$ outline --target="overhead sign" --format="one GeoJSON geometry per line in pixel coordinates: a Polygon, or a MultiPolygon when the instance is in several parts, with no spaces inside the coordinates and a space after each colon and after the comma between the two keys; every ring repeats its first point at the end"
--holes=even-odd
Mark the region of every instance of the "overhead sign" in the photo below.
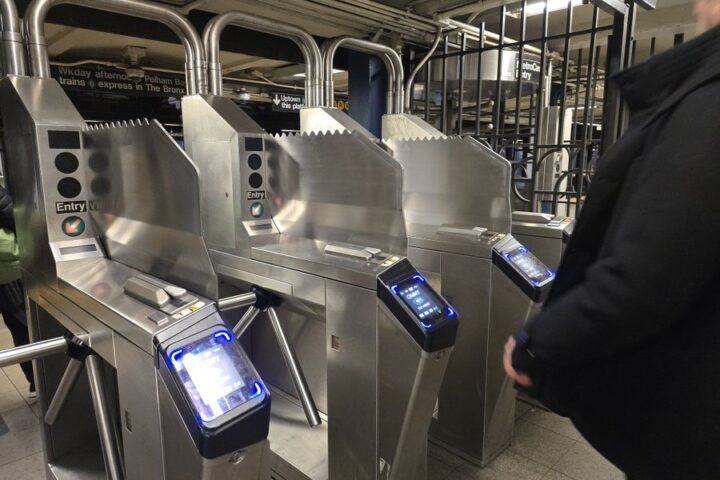
{"type": "Polygon", "coordinates": [[[280,92],[272,92],[272,112],[283,112],[288,113],[297,112],[304,107],[305,100],[304,96],[300,95],[280,92]]]}
{"type": "MultiPolygon", "coordinates": [[[[541,63],[539,58],[535,55],[523,55],[521,74],[522,80],[528,82],[539,83],[541,75],[541,63]],[[530,58],[526,58],[529,56],[530,58]]],[[[519,62],[519,55],[518,60],[519,62]]]]}
{"type": "Polygon", "coordinates": [[[87,66],[75,67],[51,66],[52,77],[56,79],[65,90],[77,90],[103,92],[127,95],[140,96],[181,97],[186,93],[184,76],[167,73],[146,72],[142,78],[129,78],[124,70],[111,68],[87,66]]]}
{"type": "MultiPolygon", "coordinates": [[[[297,113],[305,106],[305,97],[301,95],[297,94],[281,92],[272,92],[272,112],[297,113]]],[[[336,98],[335,107],[343,111],[348,112],[349,110],[349,101],[345,98],[336,98]]]]}

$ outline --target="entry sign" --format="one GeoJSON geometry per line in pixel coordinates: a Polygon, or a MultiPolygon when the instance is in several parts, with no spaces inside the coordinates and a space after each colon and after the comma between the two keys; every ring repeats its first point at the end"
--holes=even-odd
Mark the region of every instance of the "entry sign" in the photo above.
{"type": "Polygon", "coordinates": [[[272,92],[272,112],[298,113],[304,106],[305,101],[304,96],[300,95],[277,92],[272,92]]]}
{"type": "Polygon", "coordinates": [[[65,234],[71,237],[75,237],[79,236],[83,234],[85,230],[85,224],[84,220],[79,217],[75,216],[70,216],[63,220],[62,225],[62,229],[65,234]]]}

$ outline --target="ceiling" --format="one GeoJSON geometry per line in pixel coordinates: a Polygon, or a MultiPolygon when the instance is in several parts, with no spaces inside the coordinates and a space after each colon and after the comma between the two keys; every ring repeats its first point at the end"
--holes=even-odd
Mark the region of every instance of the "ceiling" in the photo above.
{"type": "MultiPolygon", "coordinates": [[[[475,5],[478,15],[464,14],[455,19],[462,21],[485,22],[489,30],[497,30],[499,18],[497,0],[483,2],[463,0],[384,0],[377,2],[362,0],[198,0],[187,4],[187,0],[171,0],[176,4],[180,3],[207,12],[216,13],[238,10],[301,26],[317,37],[327,38],[342,35],[379,39],[394,46],[400,46],[405,40],[415,44],[426,44],[431,41],[438,26],[448,24],[439,20],[447,11],[470,4],[475,5]]],[[[180,45],[148,38],[143,35],[129,36],[116,33],[102,33],[91,29],[47,24],[46,33],[51,59],[55,62],[74,62],[92,60],[111,62],[123,62],[123,49],[128,46],[144,47],[147,54],[139,61],[142,66],[182,71],[184,62],[184,52],[180,45]]],[[[649,57],[653,37],[656,52],[671,48],[676,34],[685,34],[685,41],[694,35],[692,0],[659,0],[659,9],[649,12],[639,10],[636,27],[637,59],[649,57]]],[[[284,58],[280,55],[255,55],[241,52],[257,50],[254,41],[267,42],[266,38],[258,41],[249,36],[245,43],[233,45],[235,52],[222,52],[221,58],[225,76],[259,81],[263,78],[282,84],[301,86],[304,80],[293,75],[304,70],[294,59],[284,58]]],[[[573,30],[580,30],[591,27],[592,9],[589,5],[574,8],[573,30]]],[[[563,32],[565,28],[565,12],[550,13],[550,34],[563,32]]],[[[528,17],[527,30],[528,39],[540,34],[541,16],[528,17]]],[[[520,28],[519,21],[507,20],[507,37],[518,38],[520,28]]],[[[570,49],[588,48],[590,38],[573,39],[570,49]]],[[[613,22],[609,15],[600,13],[599,25],[609,25],[613,22]]],[[[336,79],[339,89],[343,88],[347,76],[341,72],[336,79]]],[[[595,45],[605,45],[607,34],[600,34],[595,45]]],[[[551,50],[556,46],[551,42],[549,46],[551,50]]]]}

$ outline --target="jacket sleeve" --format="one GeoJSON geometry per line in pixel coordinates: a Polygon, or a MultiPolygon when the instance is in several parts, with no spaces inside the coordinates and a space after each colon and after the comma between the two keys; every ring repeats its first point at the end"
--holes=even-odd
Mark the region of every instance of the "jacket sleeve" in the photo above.
{"type": "Polygon", "coordinates": [[[0,186],[0,228],[6,228],[15,231],[14,208],[13,200],[6,188],[0,186]]]}
{"type": "Polygon", "coordinates": [[[720,253],[717,248],[720,237],[720,134],[717,129],[720,118],[720,83],[715,83],[696,90],[687,97],[667,116],[657,135],[648,139],[643,156],[638,160],[637,181],[625,187],[619,207],[609,235],[597,260],[587,271],[583,281],[550,304],[528,323],[520,336],[525,347],[517,348],[513,356],[513,367],[532,376],[547,369],[575,366],[609,357],[634,348],[653,337],[683,322],[691,322],[689,311],[700,311],[704,303],[717,300],[716,288],[720,283],[720,253]]]}

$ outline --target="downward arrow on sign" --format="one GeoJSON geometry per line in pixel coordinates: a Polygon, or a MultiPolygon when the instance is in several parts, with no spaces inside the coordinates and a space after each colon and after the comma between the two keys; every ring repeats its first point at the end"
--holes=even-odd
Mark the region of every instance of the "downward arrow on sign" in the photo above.
{"type": "Polygon", "coordinates": [[[279,97],[278,98],[277,96],[273,98],[273,102],[275,105],[279,105],[281,101],[279,97]]]}
{"type": "Polygon", "coordinates": [[[66,232],[69,234],[73,234],[78,233],[78,229],[80,226],[82,222],[82,220],[78,219],[71,223],[66,225],[66,232]]]}

